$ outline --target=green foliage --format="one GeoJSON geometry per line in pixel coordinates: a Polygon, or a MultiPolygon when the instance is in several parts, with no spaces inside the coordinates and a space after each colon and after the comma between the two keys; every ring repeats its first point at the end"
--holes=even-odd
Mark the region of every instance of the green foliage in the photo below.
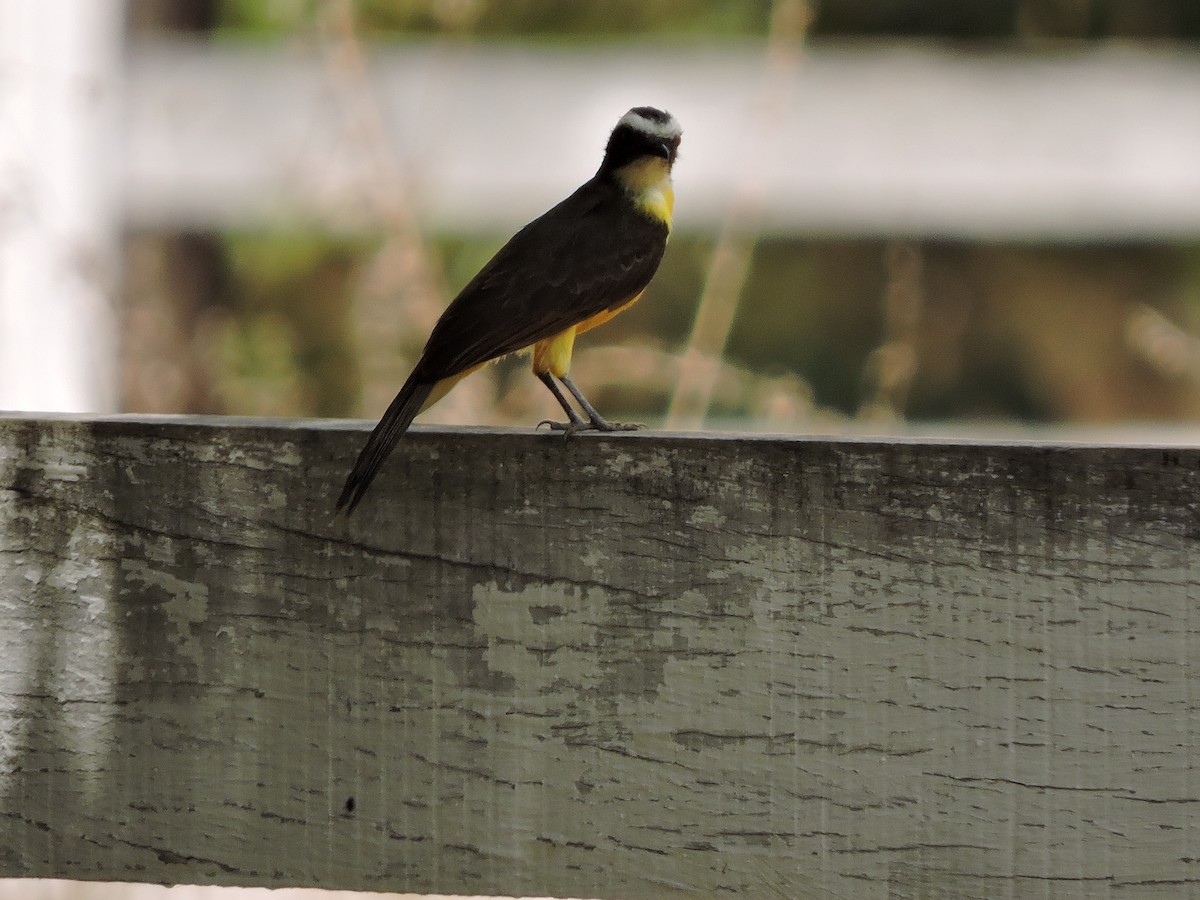
{"type": "MultiPolygon", "coordinates": [[[[612,0],[602,3],[538,0],[354,0],[356,22],[363,35],[382,39],[445,34],[582,42],[620,38],[729,38],[764,35],[774,6],[770,0],[749,0],[735,3],[724,0],[612,0]]],[[[812,3],[816,14],[810,32],[817,37],[863,37],[986,40],[1102,37],[1200,39],[1200,4],[1192,0],[868,0],[823,0],[812,3]]],[[[279,36],[308,28],[327,6],[319,0],[218,0],[220,29],[223,33],[259,37],[279,36]]]]}
{"type": "Polygon", "coordinates": [[[346,415],[359,389],[350,332],[351,305],[358,265],[374,242],[312,234],[265,235],[257,233],[228,233],[224,239],[235,290],[236,325],[227,331],[220,349],[225,371],[232,374],[220,391],[231,412],[262,411],[261,389],[272,384],[292,399],[293,411],[314,415],[346,415]]]}
{"type": "Polygon", "coordinates": [[[797,372],[812,385],[817,403],[852,414],[859,404],[864,360],[881,339],[880,299],[883,289],[881,246],[876,242],[779,240],[763,241],[757,251],[728,347],[729,358],[752,371],[797,372]]]}
{"type": "MultiPolygon", "coordinates": [[[[636,34],[640,36],[730,36],[764,34],[772,5],[768,0],[733,4],[719,0],[611,0],[607,3],[549,2],[542,0],[355,0],[356,25],[365,37],[396,38],[442,34],[464,34],[541,39],[602,39],[636,34]]],[[[220,26],[225,32],[260,37],[289,33],[306,27],[322,12],[323,4],[310,0],[220,0],[220,26]]]]}
{"type": "Polygon", "coordinates": [[[1200,334],[1200,241],[1180,248],[1179,259],[1179,278],[1182,285],[1183,307],[1186,320],[1182,323],[1192,334],[1200,334]]]}

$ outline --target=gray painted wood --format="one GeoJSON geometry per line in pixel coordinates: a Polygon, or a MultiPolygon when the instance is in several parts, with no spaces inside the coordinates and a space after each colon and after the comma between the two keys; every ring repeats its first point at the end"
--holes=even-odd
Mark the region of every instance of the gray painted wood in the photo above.
{"type": "Polygon", "coordinates": [[[329,515],[341,479],[366,433],[361,423],[7,417],[0,432],[0,875],[561,896],[1170,897],[1197,895],[1200,882],[1198,469],[1198,449],[640,434],[563,438],[520,431],[415,430],[349,525],[329,515]]]}

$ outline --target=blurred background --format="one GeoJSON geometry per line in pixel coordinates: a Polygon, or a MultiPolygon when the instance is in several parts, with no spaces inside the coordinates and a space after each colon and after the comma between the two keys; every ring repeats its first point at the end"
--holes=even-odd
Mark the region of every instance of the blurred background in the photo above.
{"type": "MultiPolygon", "coordinates": [[[[607,416],[662,427],[825,433],[1068,434],[1103,437],[1192,436],[1200,405],[1200,11],[1197,0],[617,0],[600,3],[485,0],[0,0],[0,409],[376,418],[402,382],[440,311],[510,234],[593,174],[615,120],[634,104],[669,108],[686,130],[676,176],[676,229],[661,270],[640,305],[579,342],[572,374],[607,416]]],[[[468,378],[422,421],[530,426],[558,409],[519,359],[468,378]]],[[[0,897],[80,897],[82,888],[62,883],[2,882],[0,897]]],[[[94,886],[92,897],[134,896],[132,888],[94,886]]]]}
{"type": "MultiPolygon", "coordinates": [[[[1200,8],[1193,0],[615,0],[602,4],[485,0],[0,0],[0,409],[377,417],[406,375],[440,311],[510,234],[593,174],[614,121],[631,105],[659,105],[676,114],[686,132],[676,173],[676,229],[660,272],[640,305],[579,342],[572,374],[607,416],[663,427],[816,432],[1008,432],[1034,428],[1181,428],[1200,415],[1200,8]]],[[[468,378],[421,421],[531,426],[557,407],[517,358],[468,378]]]]}

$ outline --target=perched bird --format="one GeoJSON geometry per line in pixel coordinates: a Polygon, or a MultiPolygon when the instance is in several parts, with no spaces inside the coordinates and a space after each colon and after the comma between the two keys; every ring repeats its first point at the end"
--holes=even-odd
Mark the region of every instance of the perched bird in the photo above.
{"type": "Polygon", "coordinates": [[[674,197],[671,176],[682,133],[673,115],[652,107],[635,107],[624,115],[610,134],[599,171],[578,190],[515,234],[462,290],[438,320],[416,365],[365,444],[337,501],[337,508],[351,514],[415,416],[447,393],[459,380],[491,361],[517,351],[532,350],[532,369],[561,405],[569,421],[542,423],[563,431],[630,429],[602,419],[568,375],[575,336],[609,320],[639,298],[659,266],[671,226],[674,197]],[[569,403],[554,379],[566,387],[587,418],[583,418],[569,403]]]}

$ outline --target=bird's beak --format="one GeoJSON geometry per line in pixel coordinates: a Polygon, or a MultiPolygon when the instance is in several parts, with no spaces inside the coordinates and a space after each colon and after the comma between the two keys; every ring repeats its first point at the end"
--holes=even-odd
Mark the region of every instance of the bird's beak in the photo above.
{"type": "Polygon", "coordinates": [[[652,150],[653,154],[662,158],[670,162],[672,157],[671,147],[665,142],[655,142],[652,146],[652,150]]]}

